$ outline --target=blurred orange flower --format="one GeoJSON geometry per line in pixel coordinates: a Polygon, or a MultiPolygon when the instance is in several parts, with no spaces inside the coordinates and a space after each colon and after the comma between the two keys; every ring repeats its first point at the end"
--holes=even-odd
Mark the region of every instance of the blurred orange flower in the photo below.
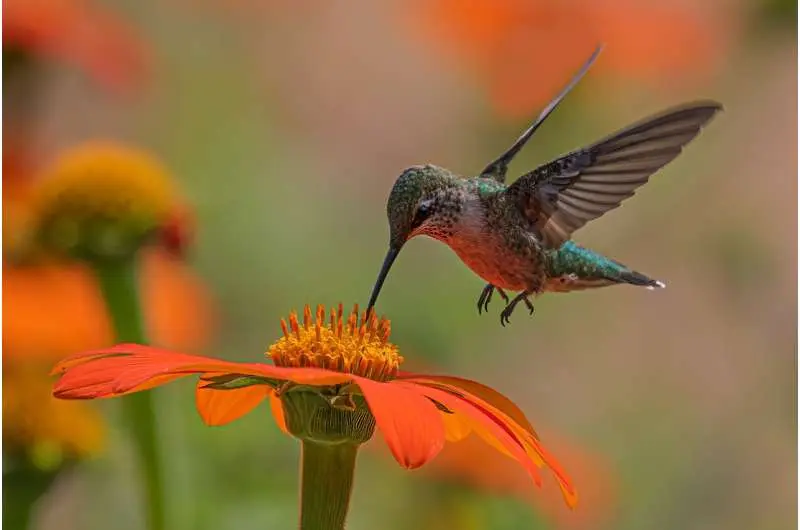
{"type": "MultiPolygon", "coordinates": [[[[106,346],[113,343],[113,332],[97,282],[87,266],[77,263],[47,263],[32,265],[14,265],[6,263],[3,267],[3,306],[8,309],[3,312],[3,346],[8,356],[41,357],[56,359],[75,351],[106,346]]],[[[209,294],[200,280],[186,265],[162,249],[153,249],[145,252],[142,257],[141,282],[144,316],[154,344],[172,348],[200,349],[207,341],[213,328],[212,306],[209,294]]]]}
{"type": "Polygon", "coordinates": [[[576,0],[553,2],[538,0],[412,0],[403,3],[408,31],[474,74],[486,87],[490,100],[498,112],[511,117],[526,116],[553,97],[585,60],[599,42],[606,43],[606,50],[594,70],[661,85],[690,77],[708,75],[721,60],[735,29],[734,13],[725,10],[720,2],[649,2],[638,0],[618,0],[603,2],[576,0]]]}
{"type": "MultiPolygon", "coordinates": [[[[32,177],[32,162],[19,144],[5,145],[3,153],[3,275],[2,279],[3,327],[3,441],[5,454],[22,457],[42,471],[58,470],[64,461],[89,457],[102,449],[105,428],[102,419],[94,409],[80,403],[66,403],[52,397],[48,373],[51,363],[78,349],[102,347],[113,343],[111,324],[95,277],[84,264],[72,261],[55,261],[37,242],[35,232],[39,212],[36,206],[37,189],[32,177]]],[[[203,284],[169,248],[155,247],[144,251],[141,257],[141,286],[145,318],[154,342],[168,347],[201,348],[210,337],[214,327],[210,297],[203,284]]]]}
{"type": "Polygon", "coordinates": [[[20,455],[44,472],[56,469],[66,460],[87,458],[96,454],[103,448],[105,432],[104,424],[97,411],[83,403],[70,403],[57,400],[51,396],[51,380],[47,375],[46,364],[8,362],[4,357],[3,368],[3,454],[20,455]]]}
{"type": "Polygon", "coordinates": [[[548,433],[548,444],[569,467],[574,482],[581,492],[581,508],[575,511],[564,510],[559,498],[546,488],[543,495],[532,495],[530,482],[512,461],[496,452],[488,452],[480,441],[471,435],[457,443],[449,444],[427,470],[432,476],[450,482],[466,485],[479,490],[505,496],[514,496],[526,503],[530,503],[550,520],[556,528],[573,530],[601,528],[612,519],[616,505],[616,495],[617,485],[609,465],[598,454],[591,452],[561,436],[548,433]]]}
{"type": "Polygon", "coordinates": [[[115,14],[89,0],[3,0],[3,42],[4,50],[17,47],[40,55],[70,62],[84,70],[105,86],[113,89],[122,90],[139,87],[148,73],[151,52],[145,42],[139,38],[135,30],[115,14]]]}
{"type": "MultiPolygon", "coordinates": [[[[9,309],[3,312],[3,346],[7,354],[4,358],[42,358],[54,360],[77,350],[106,346],[114,342],[111,325],[96,279],[86,265],[75,261],[56,261],[35,241],[34,228],[41,214],[40,208],[50,206],[49,195],[61,193],[61,202],[71,199],[70,193],[62,192],[63,184],[43,179],[34,183],[22,152],[7,148],[3,154],[4,169],[9,172],[3,180],[3,307],[9,309]]],[[[214,327],[211,297],[201,281],[176,254],[176,247],[169,241],[164,245],[145,249],[141,255],[141,285],[145,319],[154,343],[166,347],[199,349],[209,340],[214,327]]],[[[103,186],[93,187],[93,179],[114,183],[110,204],[129,205],[117,209],[131,215],[140,211],[138,219],[153,217],[153,223],[171,223],[172,189],[162,189],[161,180],[168,179],[158,171],[136,171],[144,183],[139,183],[125,172],[126,164],[111,165],[107,171],[96,164],[89,164],[90,183],[74,192],[96,209],[103,209],[103,186]],[[143,203],[130,206],[129,201],[143,203]]],[[[138,153],[103,147],[99,149],[101,155],[110,153],[113,161],[136,159],[138,153]]],[[[67,161],[95,152],[95,145],[89,144],[67,157],[67,161]]],[[[74,184],[73,172],[48,176],[74,184]]],[[[149,158],[140,162],[149,170],[149,158]]]]}
{"type": "MultiPolygon", "coordinates": [[[[60,402],[51,396],[48,373],[50,364],[78,348],[97,347],[113,343],[111,324],[95,278],[84,264],[47,263],[20,265],[3,263],[3,431],[4,451],[24,452],[36,466],[45,469],[59,464],[62,459],[83,458],[96,453],[102,446],[104,429],[100,416],[92,409],[82,404],[60,402]]],[[[153,249],[143,255],[142,276],[142,292],[145,317],[155,343],[175,347],[200,348],[207,342],[214,328],[209,296],[200,280],[182,263],[162,249],[153,249]]]]}
{"type": "Polygon", "coordinates": [[[32,172],[30,160],[27,151],[11,140],[4,139],[2,158],[2,238],[3,260],[13,256],[26,255],[33,253],[31,247],[33,239],[33,211],[31,206],[32,196],[30,176],[32,172]]]}
{"type": "Polygon", "coordinates": [[[179,256],[184,252],[191,239],[191,217],[171,174],[162,162],[146,150],[113,141],[96,140],[86,142],[63,151],[42,173],[33,190],[32,205],[36,213],[37,224],[36,228],[38,241],[57,253],[84,259],[117,259],[123,256],[131,256],[149,244],[155,244],[167,249],[179,256]]]}

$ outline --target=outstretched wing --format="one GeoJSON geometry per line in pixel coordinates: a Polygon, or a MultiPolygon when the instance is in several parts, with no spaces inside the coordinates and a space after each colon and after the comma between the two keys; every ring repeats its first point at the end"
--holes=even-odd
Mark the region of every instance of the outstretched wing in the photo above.
{"type": "Polygon", "coordinates": [[[539,127],[555,109],[559,104],[584,76],[596,60],[603,48],[603,44],[600,44],[586,62],[563,90],[545,107],[536,120],[515,142],[509,149],[485,168],[479,176],[483,178],[490,178],[502,183],[504,182],[506,177],[508,166],[511,161],[533,135],[539,127]]]}
{"type": "Polygon", "coordinates": [[[524,175],[511,185],[506,192],[517,203],[548,247],[556,248],[571,237],[572,233],[588,222],[619,206],[623,200],[633,195],[637,188],[647,182],[651,175],[675,158],[721,108],[719,103],[708,101],[684,105],[637,123],[590,146],[563,156],[524,175]]]}

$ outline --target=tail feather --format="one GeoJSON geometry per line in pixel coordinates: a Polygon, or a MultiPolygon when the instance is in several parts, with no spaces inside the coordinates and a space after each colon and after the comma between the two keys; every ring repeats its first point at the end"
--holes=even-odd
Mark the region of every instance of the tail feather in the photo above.
{"type": "Polygon", "coordinates": [[[545,291],[566,292],[595,288],[622,283],[645,287],[649,289],[664,288],[666,283],[651,278],[629,268],[623,264],[580,246],[571,241],[567,241],[558,249],[550,253],[548,263],[548,273],[549,279],[545,287],[545,291]]]}
{"type": "Polygon", "coordinates": [[[655,280],[639,272],[628,269],[620,274],[620,278],[622,282],[638,286],[644,286],[651,289],[658,288],[665,288],[666,284],[658,280],[655,280]]]}

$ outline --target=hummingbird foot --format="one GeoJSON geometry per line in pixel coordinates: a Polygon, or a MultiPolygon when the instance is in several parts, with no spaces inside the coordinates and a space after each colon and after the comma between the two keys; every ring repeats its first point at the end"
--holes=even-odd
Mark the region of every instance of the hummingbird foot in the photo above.
{"type": "Polygon", "coordinates": [[[488,307],[493,295],[495,289],[496,289],[507,305],[509,302],[509,297],[502,289],[491,284],[486,284],[479,297],[477,305],[479,314],[485,311],[488,313],[488,307]]]}
{"type": "Polygon", "coordinates": [[[523,291],[508,303],[501,313],[500,318],[501,324],[504,328],[508,322],[510,324],[510,316],[514,312],[516,305],[523,300],[531,315],[534,313],[534,306],[528,297],[531,293],[523,291]]]}

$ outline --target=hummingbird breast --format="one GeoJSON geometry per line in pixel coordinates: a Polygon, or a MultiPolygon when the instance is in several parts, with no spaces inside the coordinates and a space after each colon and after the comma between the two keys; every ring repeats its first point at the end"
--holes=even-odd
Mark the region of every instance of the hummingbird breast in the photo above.
{"type": "Polygon", "coordinates": [[[500,288],[515,291],[540,291],[545,281],[540,247],[532,234],[519,225],[492,211],[491,207],[479,198],[469,198],[464,204],[461,213],[448,238],[444,241],[472,271],[486,281],[500,288]]]}

